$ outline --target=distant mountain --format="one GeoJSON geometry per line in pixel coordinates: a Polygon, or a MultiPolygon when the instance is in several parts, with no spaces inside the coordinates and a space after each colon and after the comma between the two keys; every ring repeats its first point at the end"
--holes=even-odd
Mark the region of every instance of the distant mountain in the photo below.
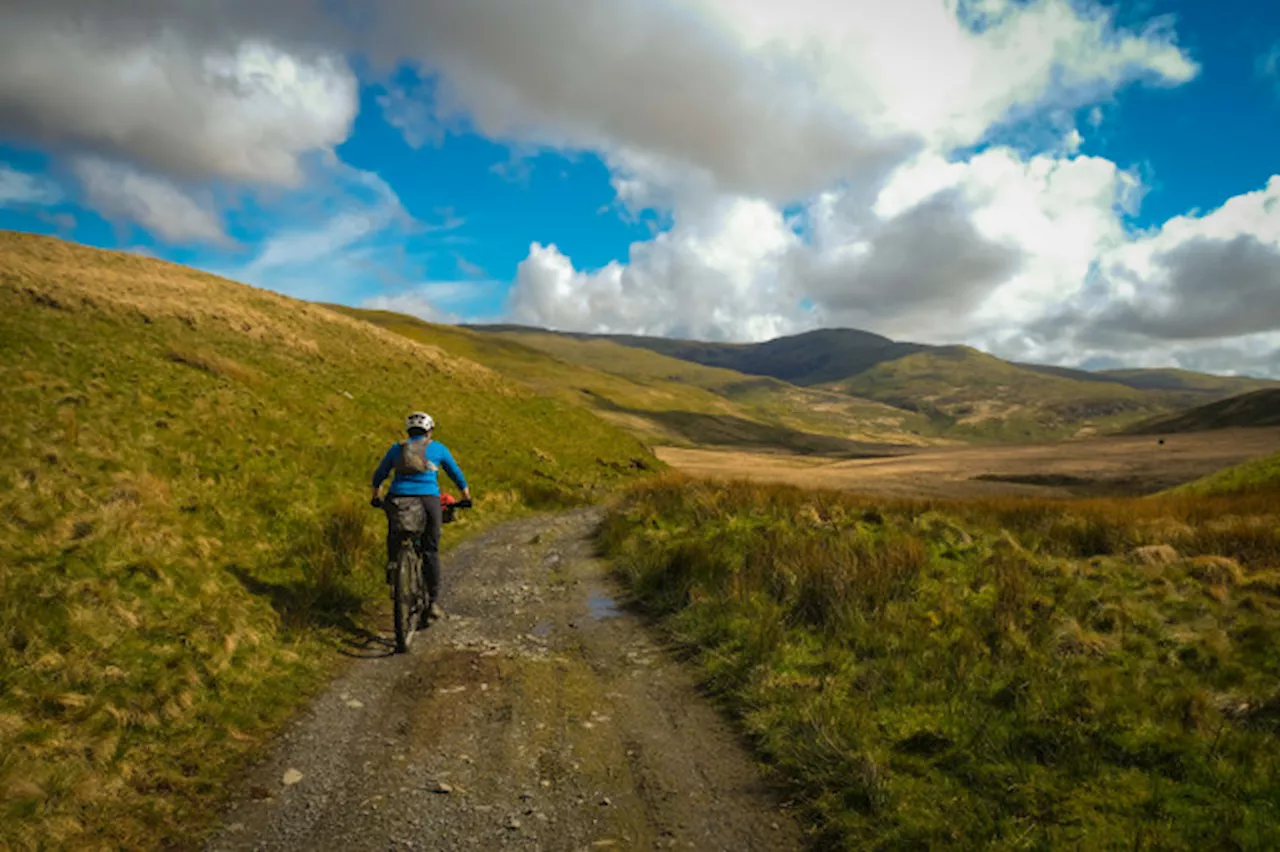
{"type": "Polygon", "coordinates": [[[1245,393],[1256,390],[1280,387],[1280,382],[1252,377],[1221,376],[1174,369],[1117,369],[1100,371],[1092,375],[1125,384],[1136,389],[1173,391],[1220,396],[1245,393]]]}
{"type": "MultiPolygon", "coordinates": [[[[869,332],[849,328],[820,329],[758,343],[743,344],[685,340],[633,335],[562,332],[521,325],[474,325],[466,327],[483,332],[508,332],[544,334],[583,340],[607,340],[634,348],[641,348],[686,361],[754,375],[773,377],[798,386],[828,385],[852,378],[883,363],[919,353],[968,348],[897,341],[869,332]]],[[[1009,361],[1009,365],[1031,372],[1084,382],[1117,384],[1134,389],[1187,394],[1181,405],[1193,406],[1206,398],[1218,398],[1260,389],[1280,387],[1279,381],[1250,377],[1222,376],[1168,368],[1089,371],[1077,368],[1009,361]]]]}
{"type": "Polygon", "coordinates": [[[848,457],[885,453],[887,446],[937,442],[929,418],[879,403],[824,390],[797,387],[780,380],[696,363],[591,335],[567,335],[521,326],[484,327],[488,333],[449,325],[436,325],[398,314],[331,305],[327,307],[489,367],[506,378],[521,381],[537,393],[591,409],[595,414],[650,442],[672,445],[714,446],[848,457]]]}
{"type": "Polygon", "coordinates": [[[1156,434],[1203,431],[1236,427],[1271,427],[1280,426],[1280,388],[1268,388],[1228,398],[1177,413],[1145,420],[1126,430],[1134,434],[1156,434]]]}
{"type": "Polygon", "coordinates": [[[541,332],[582,339],[607,340],[627,346],[646,349],[682,360],[759,376],[768,376],[802,387],[823,384],[851,377],[880,363],[934,348],[923,344],[898,342],[873,333],[852,329],[821,329],[758,343],[744,344],[696,341],[629,335],[552,332],[523,326],[489,325],[469,327],[479,331],[512,332],[541,332]]]}
{"type": "MultiPolygon", "coordinates": [[[[972,440],[1032,440],[1078,436],[1123,429],[1138,421],[1191,408],[1230,395],[1267,387],[1280,388],[1280,383],[1248,377],[1224,377],[1170,369],[1089,371],[1062,367],[1005,361],[965,346],[933,346],[899,341],[856,329],[823,329],[752,344],[719,343],[626,335],[569,333],[509,325],[505,326],[471,326],[474,330],[512,337],[566,359],[633,375],[642,361],[615,349],[598,349],[607,342],[634,350],[644,350],[695,364],[780,380],[793,386],[794,393],[821,391],[883,403],[928,418],[928,426],[912,425],[914,433],[972,440]]],[[[674,373],[666,360],[662,369],[674,373]]]]}

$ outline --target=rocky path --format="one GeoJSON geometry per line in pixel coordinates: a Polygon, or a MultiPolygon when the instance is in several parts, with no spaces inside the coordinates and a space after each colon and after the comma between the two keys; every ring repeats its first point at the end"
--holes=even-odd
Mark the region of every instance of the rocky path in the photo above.
{"type": "Polygon", "coordinates": [[[617,608],[603,564],[592,557],[589,535],[599,516],[592,510],[505,525],[457,548],[444,561],[448,618],[419,634],[409,655],[389,655],[389,638],[348,669],[284,736],[274,756],[252,770],[208,846],[208,850],[609,849],[787,850],[803,847],[801,831],[772,794],[724,721],[696,692],[690,674],[663,651],[636,617],[617,608]]]}

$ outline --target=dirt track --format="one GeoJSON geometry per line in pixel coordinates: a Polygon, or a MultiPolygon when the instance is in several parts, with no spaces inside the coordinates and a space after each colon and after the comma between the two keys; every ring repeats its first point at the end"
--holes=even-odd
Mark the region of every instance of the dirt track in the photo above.
{"type": "Polygon", "coordinates": [[[387,636],[372,644],[284,736],[276,753],[247,776],[208,850],[536,849],[541,850],[619,849],[782,850],[802,848],[802,832],[778,802],[723,719],[698,695],[688,672],[665,653],[637,617],[617,608],[602,564],[591,556],[589,534],[598,514],[586,511],[506,525],[458,548],[443,560],[449,618],[417,637],[410,655],[390,655],[387,636]]]}
{"type": "Polygon", "coordinates": [[[1054,497],[1150,493],[1195,479],[1219,469],[1280,450],[1280,428],[1226,430],[1166,436],[1162,445],[1157,436],[1113,437],[1028,446],[957,447],[911,451],[892,457],[838,461],[813,457],[662,447],[657,451],[661,460],[691,475],[726,479],[744,478],[817,487],[838,488],[888,496],[972,497],[1011,493],[1054,497]]]}

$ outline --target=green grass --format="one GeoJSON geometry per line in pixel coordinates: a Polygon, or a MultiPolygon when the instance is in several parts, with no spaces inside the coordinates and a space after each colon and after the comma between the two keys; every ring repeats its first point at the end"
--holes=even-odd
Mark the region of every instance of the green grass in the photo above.
{"type": "Polygon", "coordinates": [[[884,503],[837,493],[743,484],[718,486],[674,477],[636,487],[610,511],[600,541],[639,600],[695,655],[707,686],[739,720],[761,755],[802,801],[821,848],[1102,849],[1269,849],[1280,844],[1280,511],[1271,494],[1065,503],[1013,499],[965,503],[884,503]]]}
{"type": "Polygon", "coordinates": [[[1192,495],[1214,495],[1245,494],[1259,492],[1280,493],[1280,453],[1247,462],[1214,473],[1173,489],[1173,493],[1192,495]]]}
{"type": "Polygon", "coordinates": [[[383,518],[366,504],[369,474],[413,408],[429,409],[473,486],[478,508],[446,532],[448,543],[490,524],[533,510],[591,503],[658,463],[643,444],[584,410],[536,394],[478,365],[318,307],[159,262],[26,235],[0,234],[0,499],[0,848],[163,847],[198,831],[232,770],[333,672],[336,645],[359,640],[374,603],[386,594],[378,575],[383,518]]]}

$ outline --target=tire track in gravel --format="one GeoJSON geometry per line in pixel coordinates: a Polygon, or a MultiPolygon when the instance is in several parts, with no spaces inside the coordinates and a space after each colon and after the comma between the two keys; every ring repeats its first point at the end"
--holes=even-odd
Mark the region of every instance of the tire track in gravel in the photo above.
{"type": "Polygon", "coordinates": [[[596,509],[510,523],[459,546],[444,559],[445,603],[451,615],[417,637],[410,654],[357,660],[283,735],[275,753],[247,773],[206,850],[376,849],[543,850],[661,849],[787,850],[803,848],[803,835],[723,719],[698,695],[691,675],[662,649],[637,617],[613,606],[613,586],[603,563],[592,556],[591,533],[600,516],[596,509]]]}

